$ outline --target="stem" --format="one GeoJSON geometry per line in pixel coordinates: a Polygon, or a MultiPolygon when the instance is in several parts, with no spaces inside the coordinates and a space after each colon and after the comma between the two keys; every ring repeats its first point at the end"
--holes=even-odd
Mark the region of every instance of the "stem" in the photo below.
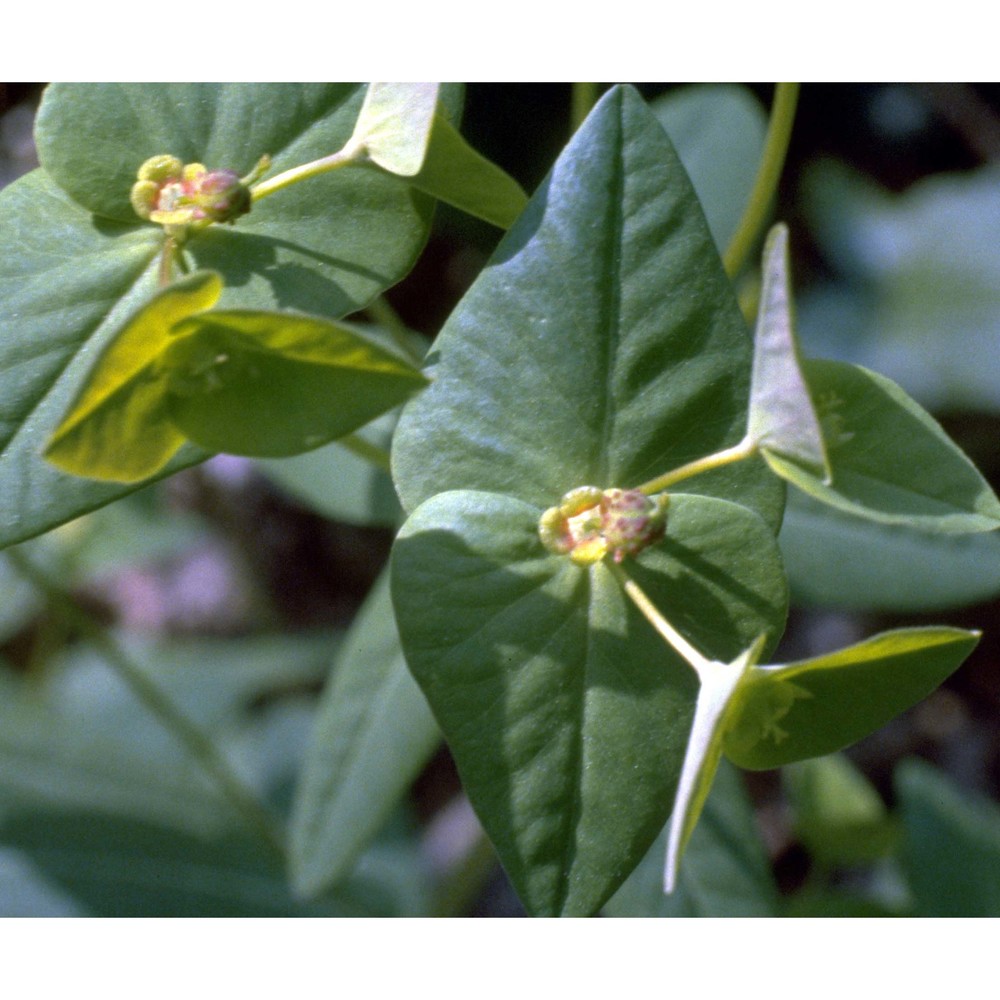
{"type": "Polygon", "coordinates": [[[337,439],[337,443],[343,446],[351,452],[386,472],[391,474],[390,455],[388,451],[368,441],[356,434],[349,434],[337,439]]]}
{"type": "Polygon", "coordinates": [[[423,356],[415,349],[411,332],[396,312],[383,296],[379,296],[366,306],[366,311],[374,322],[385,329],[390,335],[398,348],[418,367],[423,363],[423,356]]]}
{"type": "Polygon", "coordinates": [[[597,101],[599,87],[597,83],[574,82],[572,86],[571,105],[571,129],[574,133],[581,125],[597,101]]]}
{"type": "Polygon", "coordinates": [[[649,495],[661,492],[675,483],[696,475],[736,462],[749,458],[756,454],[758,446],[755,440],[747,436],[734,446],[693,461],[637,487],[640,492],[649,495]]]}
{"type": "Polygon", "coordinates": [[[99,650],[146,708],[152,713],[213,779],[224,796],[252,829],[284,860],[285,852],[282,835],[274,819],[231,768],[210,738],[177,707],[169,696],[125,652],[103,627],[78,605],[75,599],[46,573],[35,565],[16,549],[8,549],[6,553],[15,569],[44,595],[52,607],[74,629],[99,650]]]}
{"type": "Polygon", "coordinates": [[[342,150],[325,157],[290,169],[262,182],[251,189],[252,201],[257,201],[287,187],[304,180],[356,163],[362,162],[366,154],[364,143],[349,142],[342,150]]]}
{"type": "Polygon", "coordinates": [[[621,585],[625,592],[659,634],[695,671],[701,677],[712,662],[705,657],[682,636],[663,616],[645,593],[620,565],[610,562],[605,564],[621,585]]]}
{"type": "Polygon", "coordinates": [[[766,223],[767,216],[784,166],[796,110],[799,88],[798,83],[777,83],[765,145],[755,182],[742,217],[723,258],[725,269],[730,278],[734,277],[745,264],[766,223]]]}

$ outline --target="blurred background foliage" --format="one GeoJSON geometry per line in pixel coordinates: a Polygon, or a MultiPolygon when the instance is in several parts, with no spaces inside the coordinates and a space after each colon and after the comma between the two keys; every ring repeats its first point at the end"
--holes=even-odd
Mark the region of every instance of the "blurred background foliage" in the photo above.
{"type": "MultiPolygon", "coordinates": [[[[257,462],[221,456],[0,556],[0,915],[516,915],[521,912],[464,798],[446,750],[403,666],[379,578],[400,513],[389,478],[337,444],[293,459],[257,462]],[[210,743],[243,792],[267,804],[268,815],[290,826],[291,879],[280,852],[249,831],[238,804],[142,694],[144,676],[210,743]]],[[[792,496],[781,536],[795,607],[777,659],[814,655],[886,627],[941,622],[984,629],[983,642],[963,667],[924,703],[843,754],[757,775],[724,768],[690,847],[677,893],[662,895],[663,838],[605,909],[608,915],[1000,915],[1000,631],[1000,536],[933,536],[856,520],[792,496]]],[[[790,222],[799,328],[807,355],[848,359],[893,377],[932,413],[1000,488],[1000,87],[978,85],[805,85],[775,216],[790,222]]],[[[643,85],[695,182],[716,240],[723,248],[740,215],[767,127],[768,86],[643,85]]],[[[474,145],[533,191],[570,134],[570,85],[469,85],[463,131],[474,145]]],[[[441,206],[426,254],[387,300],[417,335],[433,336],[488,258],[499,232],[441,206]]],[[[31,129],[41,84],[2,84],[0,88],[0,187],[36,166],[31,129]]],[[[363,433],[383,445],[393,429],[388,417],[363,433]]],[[[739,279],[740,298],[752,309],[756,275],[739,279]]]]}

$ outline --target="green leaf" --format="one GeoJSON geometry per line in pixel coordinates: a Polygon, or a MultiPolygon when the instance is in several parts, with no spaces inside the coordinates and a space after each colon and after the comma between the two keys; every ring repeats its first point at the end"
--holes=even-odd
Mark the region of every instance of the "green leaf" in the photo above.
{"type": "Polygon", "coordinates": [[[745,87],[737,85],[710,84],[685,86],[651,102],[651,108],[669,136],[690,178],[703,208],[715,242],[720,251],[725,249],[736,229],[750,195],[763,150],[767,129],[767,115],[757,98],[745,87]]]}
{"type": "MultiPolygon", "coordinates": [[[[617,88],[603,98],[445,326],[428,359],[433,384],[405,408],[393,443],[394,476],[405,510],[412,510],[427,497],[449,489],[475,489],[509,494],[545,509],[578,485],[631,487],[741,440],[746,422],[751,343],[688,179],[660,127],[633,89],[617,88]]],[[[697,491],[732,499],[756,510],[773,526],[779,524],[784,488],[759,460],[738,463],[697,478],[697,491]]]]}
{"type": "Polygon", "coordinates": [[[168,375],[168,407],[171,420],[190,439],[208,450],[258,456],[284,456],[308,450],[351,432],[398,405],[427,381],[418,371],[353,328],[316,317],[275,313],[221,310],[191,317],[174,327],[175,340],[163,356],[168,375]]]}
{"type": "Polygon", "coordinates": [[[407,670],[395,626],[386,574],[379,580],[354,623],[324,692],[309,749],[304,761],[291,820],[290,870],[297,894],[310,898],[344,878],[442,740],[439,730],[418,687],[407,670]]]}
{"type": "MultiPolygon", "coordinates": [[[[545,551],[537,539],[538,509],[512,497],[456,491],[430,498],[406,521],[393,552],[393,593],[407,660],[447,737],[466,789],[522,899],[533,914],[592,914],[643,856],[669,812],[694,696],[694,674],[659,638],[625,596],[611,572],[600,562],[586,569],[545,551]]],[[[772,537],[764,521],[737,505],[707,497],[676,495],[663,544],[645,550],[629,571],[658,605],[669,608],[690,639],[719,654],[747,646],[764,631],[778,634],[784,618],[784,585],[772,537]]]]}
{"type": "Polygon", "coordinates": [[[855,515],[890,524],[900,524],[928,531],[955,533],[990,531],[1000,526],[1000,502],[975,466],[948,437],[937,422],[890,380],[861,368],[842,362],[812,360],[805,362],[806,377],[820,413],[832,476],[830,485],[790,458],[771,453],[768,464],[781,476],[820,501],[855,515]]]}
{"type": "MultiPolygon", "coordinates": [[[[23,540],[119,497],[129,489],[66,476],[40,458],[45,443],[76,396],[94,357],[157,290],[157,259],[165,239],[161,227],[140,222],[130,207],[129,192],[139,165],[149,156],[167,151],[187,159],[248,171],[265,151],[273,154],[274,170],[291,167],[339,149],[352,133],[365,88],[355,84],[178,85],[58,84],[47,89],[37,123],[37,139],[46,170],[38,170],[0,191],[0,320],[4,333],[0,364],[0,546],[23,540]]],[[[362,306],[408,271],[426,240],[432,204],[404,180],[374,169],[338,170],[261,200],[235,227],[213,226],[189,240],[186,250],[197,266],[220,271],[226,282],[221,305],[234,308],[290,308],[336,318],[362,306]]],[[[204,459],[204,452],[185,447],[164,473],[204,459]]],[[[456,115],[462,89],[443,84],[440,100],[456,115]]]]}
{"type": "Polygon", "coordinates": [[[157,366],[170,341],[175,324],[192,314],[210,308],[218,299],[223,286],[217,273],[198,272],[157,293],[124,327],[99,355],[76,399],[54,432],[44,452],[46,459],[66,472],[95,479],[129,482],[143,480],[161,470],[186,441],[169,419],[166,406],[166,384],[157,366]]]}
{"type": "Polygon", "coordinates": [[[905,838],[903,854],[904,867],[921,916],[996,917],[1000,910],[1000,810],[992,800],[962,789],[940,772],[922,761],[910,760],[900,764],[895,783],[903,820],[905,838]]]}
{"type": "Polygon", "coordinates": [[[801,360],[794,329],[788,255],[788,231],[785,225],[778,225],[771,230],[765,245],[763,257],[763,279],[755,335],[747,435],[780,476],[782,465],[770,462],[773,455],[786,459],[828,482],[831,475],[819,421],[801,367],[801,360]]]}
{"type": "Polygon", "coordinates": [[[793,490],[789,495],[779,541],[795,605],[914,612],[961,606],[982,602],[1000,592],[1000,533],[961,535],[927,533],[900,525],[889,525],[851,516],[793,490]]]}
{"type": "Polygon", "coordinates": [[[978,641],[979,633],[944,627],[891,630],[831,654],[785,664],[751,667],[740,684],[724,738],[724,753],[736,764],[747,769],[767,769],[840,750],[867,735],[925,697],[956,670],[978,641]]]}
{"type": "Polygon", "coordinates": [[[825,865],[853,865],[873,862],[890,853],[898,841],[898,831],[877,791],[844,754],[834,754],[791,764],[782,771],[783,783],[794,812],[794,831],[813,857],[825,865]]]}
{"type": "Polygon", "coordinates": [[[699,824],[692,835],[675,890],[669,895],[663,891],[663,859],[666,851],[667,833],[666,828],[638,867],[604,908],[605,915],[615,917],[739,917],[777,915],[777,891],[751,803],[739,772],[726,761],[722,761],[699,824]]]}
{"type": "MultiPolygon", "coordinates": [[[[538,516],[575,486],[631,486],[740,439],[745,427],[751,345],[689,181],[658,124],[633,89],[617,88],[603,98],[448,322],[431,353],[432,386],[404,408],[392,450],[397,487],[410,516],[394,548],[393,593],[405,655],[448,739],[466,789],[525,905],[534,913],[593,913],[641,858],[667,817],[693,701],[693,676],[626,600],[612,572],[600,563],[587,569],[547,552],[538,538],[538,516]]],[[[666,541],[641,553],[632,575],[687,636],[720,657],[734,656],[766,631],[776,638],[784,622],[785,586],[770,529],[779,520],[783,486],[758,462],[748,462],[696,480],[701,488],[740,502],[679,494],[671,497],[666,541]]]]}
{"type": "Polygon", "coordinates": [[[474,150],[443,114],[435,116],[425,159],[421,169],[411,180],[414,187],[436,198],[501,228],[509,228],[527,204],[527,197],[521,187],[499,167],[474,150]]]}
{"type": "Polygon", "coordinates": [[[81,812],[64,814],[40,811],[9,816],[0,827],[0,842],[19,848],[45,876],[95,916],[210,916],[219,917],[396,915],[404,898],[394,874],[387,868],[362,873],[336,895],[305,904],[292,898],[281,866],[258,845],[238,835],[210,840],[184,835],[149,824],[81,812]]]}
{"type": "Polygon", "coordinates": [[[400,176],[411,177],[419,172],[424,162],[438,101],[439,84],[431,83],[369,83],[350,145],[359,144],[363,146],[370,160],[383,169],[400,176]]]}

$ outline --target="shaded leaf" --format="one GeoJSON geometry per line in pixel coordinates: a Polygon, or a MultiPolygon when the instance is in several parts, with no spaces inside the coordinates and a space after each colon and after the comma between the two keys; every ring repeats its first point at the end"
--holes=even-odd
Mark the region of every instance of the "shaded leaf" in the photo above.
{"type": "Polygon", "coordinates": [[[992,800],[960,788],[942,773],[921,761],[911,760],[902,762],[897,772],[895,784],[904,826],[903,862],[919,915],[942,917],[996,917],[1000,912],[1000,810],[992,800]]]}
{"type": "Polygon", "coordinates": [[[260,456],[283,456],[308,450],[351,432],[398,405],[427,381],[418,371],[353,328],[316,317],[275,313],[221,310],[188,319],[174,327],[175,340],[163,356],[168,380],[168,408],[171,420],[190,439],[208,450],[260,456]]]}
{"type": "MultiPolygon", "coordinates": [[[[258,466],[268,478],[298,501],[324,516],[346,523],[394,528],[400,523],[402,513],[397,496],[388,472],[356,452],[353,442],[336,442],[313,451],[282,459],[266,459],[258,462],[258,466]]],[[[358,438],[387,452],[398,415],[394,413],[379,418],[357,432],[358,438]]]]}
{"type": "Polygon", "coordinates": [[[978,470],[931,417],[891,381],[872,372],[843,362],[808,360],[804,370],[820,415],[833,478],[829,485],[789,457],[771,454],[767,461],[784,478],[817,499],[852,514],[878,521],[945,533],[982,532],[1000,527],[1000,502],[978,470]]]}
{"type": "Polygon", "coordinates": [[[795,604],[898,611],[922,611],[975,604],[1000,593],[1000,533],[965,535],[929,533],[907,527],[861,519],[825,505],[798,491],[790,491],[779,541],[795,604]]]}
{"type": "Polygon", "coordinates": [[[783,783],[794,812],[794,826],[797,835],[815,859],[826,865],[848,865],[873,862],[890,853],[897,843],[898,831],[877,791],[844,754],[833,754],[794,763],[782,770],[783,783]]]}
{"type": "Polygon", "coordinates": [[[439,114],[435,117],[425,160],[421,168],[410,181],[417,189],[501,228],[508,228],[527,205],[527,196],[518,184],[499,167],[474,150],[445,116],[439,114]]]}

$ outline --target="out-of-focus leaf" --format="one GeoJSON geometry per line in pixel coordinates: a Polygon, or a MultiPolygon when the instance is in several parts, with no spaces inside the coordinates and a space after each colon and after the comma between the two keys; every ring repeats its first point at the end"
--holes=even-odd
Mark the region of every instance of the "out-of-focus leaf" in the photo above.
{"type": "Polygon", "coordinates": [[[793,489],[789,495],[779,541],[795,604],[854,609],[881,609],[889,611],[925,611],[982,602],[1000,592],[1000,533],[948,535],[919,531],[903,525],[888,525],[851,516],[793,489]]]}
{"type": "Polygon", "coordinates": [[[995,237],[1000,225],[1000,176],[995,165],[957,174],[940,174],[918,182],[896,197],[836,163],[823,161],[805,176],[806,206],[828,255],[850,283],[848,289],[863,292],[868,303],[863,320],[869,329],[865,338],[845,339],[839,329],[815,322],[803,323],[803,333],[809,353],[840,357],[887,374],[934,412],[967,409],[994,412],[1000,409],[1000,370],[993,361],[1000,356],[1000,245],[995,237]]]}
{"type": "MultiPolygon", "coordinates": [[[[258,461],[258,466],[268,478],[298,501],[324,516],[347,523],[383,527],[395,527],[400,522],[402,511],[388,472],[356,452],[352,445],[335,442],[310,452],[282,459],[266,459],[258,461]]],[[[384,451],[388,449],[398,415],[394,413],[382,416],[357,432],[356,436],[384,451]]]]}
{"type": "Polygon", "coordinates": [[[64,814],[27,811],[7,818],[0,826],[0,842],[20,850],[46,878],[60,887],[91,914],[101,916],[212,916],[216,917],[309,916],[381,916],[410,915],[399,906],[407,899],[396,884],[399,876],[390,868],[379,865],[359,874],[335,894],[307,903],[292,898],[280,862],[253,842],[234,836],[210,841],[134,821],[80,812],[64,814]]]}
{"type": "Polygon", "coordinates": [[[736,229],[750,195],[763,150],[767,128],[767,114],[754,95],[743,86],[711,84],[687,86],[655,100],[650,106],[670,137],[689,176],[703,208],[716,245],[720,251],[724,250],[736,229]]]}
{"type": "Polygon", "coordinates": [[[388,576],[383,575],[357,617],[326,688],[301,776],[292,816],[290,865],[294,887],[303,897],[312,897],[340,881],[373,837],[442,740],[424,697],[407,669],[398,640],[389,593],[388,576]]]}
{"type": "Polygon", "coordinates": [[[898,838],[898,831],[877,791],[843,754],[836,754],[790,764],[783,772],[784,783],[795,815],[795,830],[814,858],[827,865],[866,863],[882,857],[892,850],[898,838]]]}
{"type": "Polygon", "coordinates": [[[903,862],[920,916],[993,917],[1000,915],[1000,811],[994,801],[959,788],[943,774],[924,762],[912,760],[901,763],[896,774],[896,790],[899,800],[904,830],[903,862]]]}

